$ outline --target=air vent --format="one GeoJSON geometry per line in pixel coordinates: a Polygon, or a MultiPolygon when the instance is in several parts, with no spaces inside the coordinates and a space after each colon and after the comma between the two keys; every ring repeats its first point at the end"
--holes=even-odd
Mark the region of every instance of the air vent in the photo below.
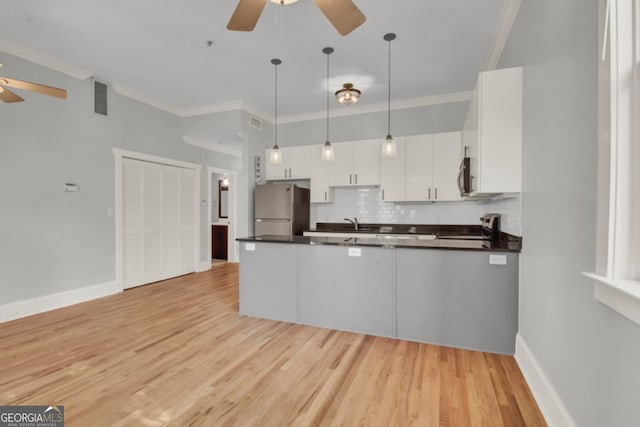
{"type": "Polygon", "coordinates": [[[107,85],[98,81],[94,81],[94,112],[101,115],[108,116],[107,99],[107,85]]]}
{"type": "Polygon", "coordinates": [[[259,119],[253,116],[251,116],[250,119],[250,126],[256,129],[262,129],[262,120],[259,119]]]}

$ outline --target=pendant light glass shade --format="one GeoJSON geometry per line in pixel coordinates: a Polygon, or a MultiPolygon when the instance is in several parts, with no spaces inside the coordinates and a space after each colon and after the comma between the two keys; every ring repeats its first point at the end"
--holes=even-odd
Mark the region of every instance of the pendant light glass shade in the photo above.
{"type": "Polygon", "coordinates": [[[393,33],[388,33],[384,35],[383,39],[389,43],[388,52],[388,121],[388,130],[387,135],[382,145],[382,155],[386,157],[395,157],[397,154],[397,150],[396,143],[394,139],[391,134],[390,127],[390,113],[391,91],[391,41],[395,39],[396,35],[393,33]]]}
{"type": "Polygon", "coordinates": [[[335,161],[335,156],[334,149],[329,139],[329,58],[330,54],[334,52],[334,49],[330,47],[325,47],[323,50],[327,57],[327,65],[326,88],[327,86],[326,95],[326,141],[322,149],[321,157],[322,161],[327,162],[331,162],[335,161]]]}
{"type": "Polygon", "coordinates": [[[229,185],[229,179],[227,175],[225,174],[223,177],[222,182],[222,186],[224,187],[228,187],[229,185]]]}
{"type": "Polygon", "coordinates": [[[278,145],[277,121],[278,105],[278,72],[277,67],[283,62],[279,59],[275,58],[270,61],[275,67],[275,94],[274,119],[274,145],[270,152],[268,161],[272,164],[282,164],[282,153],[278,145]]]}
{"type": "Polygon", "coordinates": [[[334,149],[330,142],[328,141],[327,140],[322,148],[321,159],[326,162],[331,162],[335,161],[335,154],[334,149]]]}
{"type": "Polygon", "coordinates": [[[397,148],[395,140],[391,135],[387,135],[383,143],[382,150],[382,154],[387,157],[395,157],[397,154],[397,148]]]}

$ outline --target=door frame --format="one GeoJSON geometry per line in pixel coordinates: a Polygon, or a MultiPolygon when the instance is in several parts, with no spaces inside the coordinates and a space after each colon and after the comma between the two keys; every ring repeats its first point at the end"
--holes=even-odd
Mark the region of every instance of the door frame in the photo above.
{"type": "Polygon", "coordinates": [[[201,254],[201,247],[200,200],[201,192],[200,188],[201,172],[201,166],[197,164],[177,160],[143,153],[114,148],[113,152],[115,159],[115,247],[116,281],[119,292],[124,290],[123,269],[124,257],[123,242],[124,238],[123,217],[123,159],[130,159],[189,169],[193,169],[195,173],[194,205],[196,232],[193,266],[195,272],[199,271],[199,262],[201,254]]]}
{"type": "MultiPolygon", "coordinates": [[[[209,166],[207,169],[207,221],[208,227],[211,227],[212,221],[212,192],[214,188],[213,183],[213,174],[218,174],[227,175],[230,181],[229,190],[229,201],[228,223],[227,254],[228,262],[238,262],[238,257],[236,241],[237,227],[237,196],[238,180],[237,171],[216,167],[209,166]]],[[[211,232],[209,230],[207,240],[208,244],[206,253],[208,254],[207,259],[210,263],[212,256],[212,239],[211,232]]]]}

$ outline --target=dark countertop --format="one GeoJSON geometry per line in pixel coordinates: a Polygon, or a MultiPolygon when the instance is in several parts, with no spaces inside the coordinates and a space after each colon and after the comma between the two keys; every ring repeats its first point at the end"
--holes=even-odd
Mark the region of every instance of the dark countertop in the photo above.
{"type": "Polygon", "coordinates": [[[479,236],[483,235],[483,229],[481,225],[457,225],[435,224],[389,224],[367,223],[361,223],[356,231],[353,224],[347,222],[341,223],[326,223],[318,222],[314,230],[308,230],[306,231],[325,232],[338,232],[378,234],[424,234],[451,235],[460,235],[479,236]]]}
{"type": "MultiPolygon", "coordinates": [[[[426,240],[410,239],[399,239],[387,238],[383,239],[373,238],[318,237],[312,236],[286,236],[264,235],[259,236],[235,239],[241,242],[260,242],[289,244],[316,245],[357,246],[396,248],[434,249],[449,250],[467,250],[491,252],[514,252],[519,253],[521,250],[521,242],[519,239],[510,241],[504,239],[494,242],[487,240],[441,239],[426,240]]],[[[395,231],[394,234],[400,234],[395,231]]]]}

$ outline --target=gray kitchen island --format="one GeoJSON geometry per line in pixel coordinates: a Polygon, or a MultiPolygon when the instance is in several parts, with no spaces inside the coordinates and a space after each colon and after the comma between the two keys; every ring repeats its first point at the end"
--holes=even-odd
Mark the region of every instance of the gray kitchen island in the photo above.
{"type": "Polygon", "coordinates": [[[518,319],[518,249],[506,244],[471,241],[411,241],[350,238],[259,236],[240,240],[240,314],[379,336],[506,354],[514,354],[518,319]]]}

